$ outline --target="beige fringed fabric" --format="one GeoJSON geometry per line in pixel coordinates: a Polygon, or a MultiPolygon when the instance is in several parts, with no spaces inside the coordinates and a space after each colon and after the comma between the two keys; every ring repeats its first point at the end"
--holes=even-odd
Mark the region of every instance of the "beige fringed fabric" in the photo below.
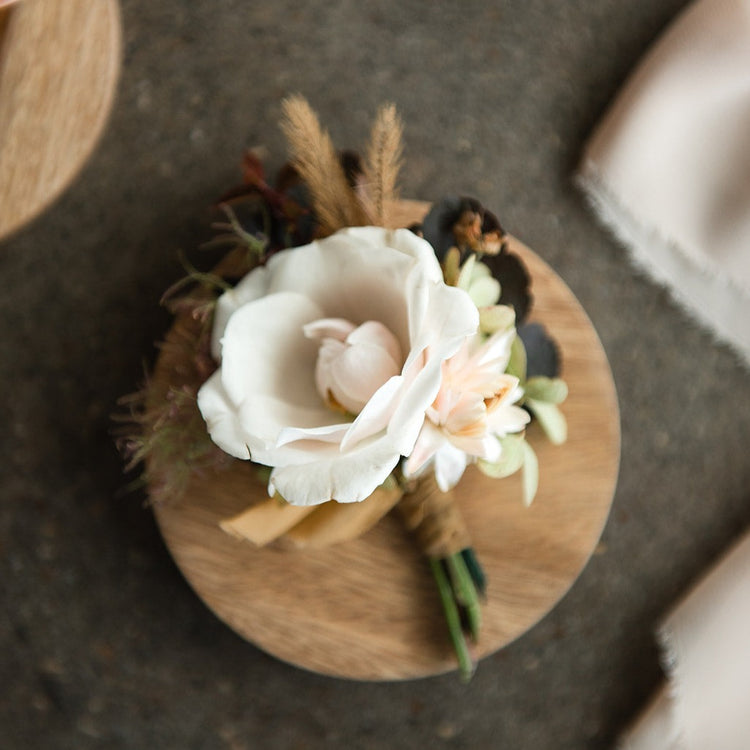
{"type": "Polygon", "coordinates": [[[453,491],[442,492],[437,485],[433,472],[429,472],[425,477],[420,480],[414,490],[405,494],[397,506],[405,525],[415,536],[422,552],[427,556],[433,558],[443,558],[460,551],[471,545],[469,534],[461,515],[456,506],[453,491]]]}
{"type": "Polygon", "coordinates": [[[669,614],[659,632],[669,681],[632,727],[623,741],[620,750],[747,750],[750,745],[750,592],[750,534],[747,534],[720,562],[669,614]]]}
{"type": "Polygon", "coordinates": [[[690,4],[642,60],[589,140],[577,177],[600,218],[630,250],[633,258],[656,280],[670,288],[677,301],[731,345],[750,363],[750,0],[698,0],[690,4]]]}

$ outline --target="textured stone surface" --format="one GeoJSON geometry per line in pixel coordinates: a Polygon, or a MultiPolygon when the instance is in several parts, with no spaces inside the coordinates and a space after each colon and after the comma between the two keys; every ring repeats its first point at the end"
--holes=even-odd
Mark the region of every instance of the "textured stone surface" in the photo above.
{"type": "Polygon", "coordinates": [[[108,129],[80,178],[48,212],[0,246],[2,351],[0,553],[0,744],[7,748],[455,748],[606,749],[660,681],[652,628],[676,597],[750,520],[749,378],[732,353],[691,321],[661,290],[635,271],[622,251],[593,221],[570,179],[584,140],[632,66],[682,5],[682,0],[603,0],[405,3],[394,0],[248,3],[237,0],[123,0],[124,64],[119,94],[108,129]],[[307,95],[341,147],[362,144],[378,103],[393,99],[407,123],[403,195],[432,200],[453,189],[475,194],[496,210],[506,226],[549,262],[575,291],[596,326],[612,364],[622,410],[622,465],[613,511],[597,554],[560,605],[520,640],[483,662],[469,687],[448,676],[398,684],[359,684],[319,677],[278,662],[242,641],[212,615],[180,578],[138,494],[123,494],[124,480],[109,434],[117,397],[134,389],[169,320],[157,304],[162,291],[181,274],[177,250],[199,259],[196,248],[208,235],[206,206],[238,177],[238,160],[245,146],[263,143],[277,165],[284,149],[276,127],[281,96],[294,90],[307,95]]]}

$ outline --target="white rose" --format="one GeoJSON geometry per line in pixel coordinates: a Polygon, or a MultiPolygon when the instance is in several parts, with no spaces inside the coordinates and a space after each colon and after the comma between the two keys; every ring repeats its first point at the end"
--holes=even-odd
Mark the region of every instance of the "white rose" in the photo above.
{"type": "Polygon", "coordinates": [[[278,491],[288,502],[298,505],[318,504],[333,498],[341,503],[365,500],[389,475],[402,456],[409,456],[441,384],[441,365],[478,329],[478,311],[465,291],[446,285],[430,244],[408,231],[365,227],[345,229],[326,239],[275,254],[266,265],[255,269],[218,300],[212,340],[213,353],[221,365],[198,392],[198,405],[214,441],[229,454],[273,467],[268,492],[278,491]]]}

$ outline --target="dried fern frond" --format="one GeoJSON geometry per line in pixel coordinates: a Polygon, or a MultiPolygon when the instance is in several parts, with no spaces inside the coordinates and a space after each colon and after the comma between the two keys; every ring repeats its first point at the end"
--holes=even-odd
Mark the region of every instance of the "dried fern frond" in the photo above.
{"type": "Polygon", "coordinates": [[[366,217],[346,179],[343,169],[328,133],[322,129],[317,117],[306,100],[300,96],[293,96],[282,101],[283,117],[281,126],[289,144],[292,161],[312,194],[314,208],[324,230],[330,233],[347,226],[354,226],[367,223],[366,217]]]}
{"type": "Polygon", "coordinates": [[[389,226],[388,205],[397,198],[397,186],[398,174],[401,166],[403,125],[393,104],[384,104],[379,110],[373,126],[365,167],[365,178],[374,221],[381,226],[389,226]]]}
{"type": "Polygon", "coordinates": [[[194,473],[201,470],[217,470],[229,465],[229,458],[210,438],[205,422],[197,406],[197,393],[201,386],[216,369],[216,364],[210,353],[210,316],[203,315],[203,307],[208,301],[198,293],[194,299],[183,297],[180,315],[165,340],[159,346],[162,355],[170,365],[169,378],[146,376],[140,391],[118,400],[123,411],[114,415],[116,444],[126,462],[126,471],[142,465],[141,480],[132,486],[147,485],[151,502],[177,501],[184,493],[194,473]]]}
{"type": "Polygon", "coordinates": [[[131,484],[132,490],[144,486],[148,488],[150,502],[156,504],[179,501],[196,471],[219,470],[229,464],[229,458],[210,439],[203,419],[197,407],[195,392],[189,386],[162,388],[148,380],[140,391],[120,399],[119,405],[125,409],[124,413],[113,415],[113,420],[120,425],[115,432],[117,446],[126,463],[125,470],[130,471],[140,464],[142,469],[140,478],[131,484]]]}

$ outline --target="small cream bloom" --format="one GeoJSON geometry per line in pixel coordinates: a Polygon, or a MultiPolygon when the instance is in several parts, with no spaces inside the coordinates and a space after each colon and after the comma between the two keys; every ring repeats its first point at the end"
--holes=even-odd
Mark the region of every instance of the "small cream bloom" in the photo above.
{"type": "Polygon", "coordinates": [[[499,460],[501,451],[499,438],[523,430],[529,419],[528,413],[514,404],[524,395],[517,378],[505,373],[515,332],[514,328],[495,333],[484,341],[479,335],[466,340],[456,354],[443,363],[441,385],[433,404],[426,410],[426,419],[412,453],[405,462],[404,471],[407,476],[417,476],[432,466],[439,486],[444,492],[458,483],[468,463],[480,458],[493,463],[499,460]]]}

